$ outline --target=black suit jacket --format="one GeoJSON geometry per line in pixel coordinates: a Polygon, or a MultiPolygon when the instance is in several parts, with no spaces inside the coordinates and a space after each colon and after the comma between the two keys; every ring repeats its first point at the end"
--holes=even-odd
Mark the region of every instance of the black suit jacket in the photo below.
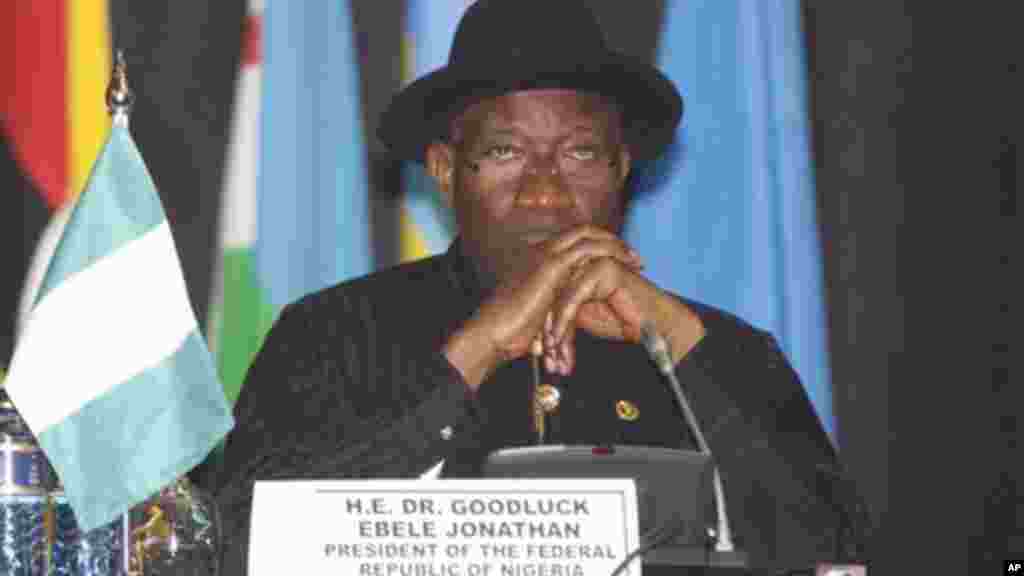
{"type": "MultiPolygon", "coordinates": [[[[472,475],[483,454],[495,448],[533,443],[530,412],[531,371],[526,361],[513,362],[498,371],[471,397],[460,375],[441,353],[444,342],[475,310],[485,295],[457,241],[448,253],[383,271],[312,294],[284,309],[250,370],[235,409],[236,427],[228,436],[224,457],[213,488],[223,515],[226,574],[243,574],[254,480],[277,478],[415,478],[444,458],[446,475],[472,475]]],[[[771,336],[730,315],[695,302],[688,302],[705,324],[706,336],[675,368],[718,463],[735,540],[755,567],[795,567],[852,556],[865,557],[866,526],[859,500],[842,477],[834,451],[796,375],[771,336]]],[[[559,383],[565,399],[549,423],[549,441],[556,443],[617,443],[689,447],[693,444],[673,397],[640,346],[604,341],[582,335],[577,340],[577,370],[559,383]],[[625,399],[639,407],[641,417],[629,423],[615,416],[614,402],[625,399]]]]}

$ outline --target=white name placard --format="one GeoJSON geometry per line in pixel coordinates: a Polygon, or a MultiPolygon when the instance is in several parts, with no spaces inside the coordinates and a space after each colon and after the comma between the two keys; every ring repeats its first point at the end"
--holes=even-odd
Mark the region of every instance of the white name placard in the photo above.
{"type": "MultiPolygon", "coordinates": [[[[262,481],[255,483],[249,546],[249,576],[303,575],[416,576],[608,576],[639,543],[635,485],[631,479],[441,479],[412,480],[262,481]]],[[[622,574],[640,576],[641,568],[637,557],[622,574]]]]}

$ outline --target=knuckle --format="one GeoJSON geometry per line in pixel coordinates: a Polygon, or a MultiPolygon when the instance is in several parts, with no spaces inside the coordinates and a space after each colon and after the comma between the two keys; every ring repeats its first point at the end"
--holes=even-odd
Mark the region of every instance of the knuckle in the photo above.
{"type": "Polygon", "coordinates": [[[619,268],[619,264],[612,258],[607,257],[603,257],[597,260],[596,265],[599,270],[603,272],[615,271],[619,268]]]}
{"type": "Polygon", "coordinates": [[[594,243],[590,241],[583,241],[574,246],[572,249],[564,253],[564,261],[572,263],[572,262],[576,262],[593,254],[594,250],[594,243]]]}

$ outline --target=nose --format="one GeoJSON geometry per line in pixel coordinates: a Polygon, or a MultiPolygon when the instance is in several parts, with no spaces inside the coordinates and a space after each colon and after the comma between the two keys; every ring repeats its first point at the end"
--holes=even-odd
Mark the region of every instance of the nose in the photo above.
{"type": "Polygon", "coordinates": [[[552,208],[569,208],[572,204],[572,198],[566,185],[565,180],[559,171],[557,163],[549,158],[542,161],[534,161],[526,168],[524,176],[520,182],[520,189],[516,199],[522,207],[547,209],[552,208]]]}

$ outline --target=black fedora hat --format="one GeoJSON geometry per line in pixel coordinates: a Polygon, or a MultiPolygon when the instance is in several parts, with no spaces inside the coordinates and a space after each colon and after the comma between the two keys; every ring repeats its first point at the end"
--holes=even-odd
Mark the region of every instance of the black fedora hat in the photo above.
{"type": "Polygon", "coordinates": [[[396,94],[382,116],[378,130],[379,139],[400,159],[422,161],[426,145],[446,136],[453,118],[475,102],[512,92],[531,89],[560,88],[600,94],[614,100],[622,113],[626,139],[636,159],[649,159],[657,156],[672,139],[682,116],[683,101],[674,84],[657,69],[643,61],[609,50],[594,16],[582,0],[479,0],[467,9],[457,28],[447,65],[421,77],[396,94]]]}

